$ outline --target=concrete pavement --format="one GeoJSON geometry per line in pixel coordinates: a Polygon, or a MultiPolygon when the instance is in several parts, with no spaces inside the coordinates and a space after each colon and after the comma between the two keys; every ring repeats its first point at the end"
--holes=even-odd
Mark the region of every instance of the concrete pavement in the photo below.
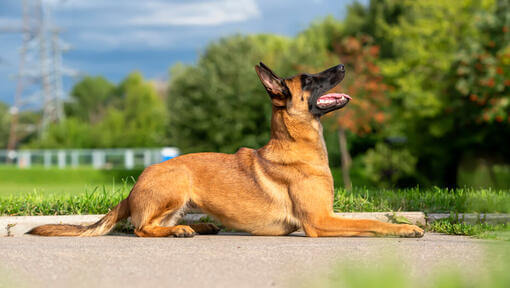
{"type": "Polygon", "coordinates": [[[88,238],[24,236],[16,237],[0,237],[0,286],[13,287],[23,285],[29,287],[235,287],[289,287],[301,283],[301,279],[314,279],[337,263],[348,265],[354,263],[374,267],[385,265],[383,260],[390,256],[395,257],[402,268],[416,278],[426,277],[437,267],[455,267],[472,276],[482,272],[486,246],[502,245],[501,242],[478,240],[466,237],[441,235],[430,233],[419,239],[389,238],[308,238],[299,233],[283,237],[262,237],[222,233],[218,235],[202,235],[191,238],[139,238],[128,235],[112,235],[88,238]]]}
{"type": "MultiPolygon", "coordinates": [[[[73,224],[86,225],[94,223],[105,215],[55,215],[53,216],[0,216],[0,236],[21,236],[28,231],[37,226],[45,224],[73,224]]],[[[404,219],[410,223],[421,226],[426,225],[426,220],[424,212],[361,212],[359,213],[335,213],[339,216],[352,219],[370,219],[388,222],[395,221],[395,217],[398,219],[404,219]]],[[[182,221],[188,223],[210,221],[211,219],[205,214],[188,214],[183,217],[182,221]]]]}

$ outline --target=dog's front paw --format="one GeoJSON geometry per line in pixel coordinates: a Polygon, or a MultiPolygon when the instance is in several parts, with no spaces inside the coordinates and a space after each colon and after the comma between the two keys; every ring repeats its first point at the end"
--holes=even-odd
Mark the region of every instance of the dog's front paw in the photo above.
{"type": "Polygon", "coordinates": [[[401,237],[414,238],[420,238],[424,236],[424,230],[419,227],[415,225],[414,225],[403,224],[399,225],[397,234],[401,237]]]}

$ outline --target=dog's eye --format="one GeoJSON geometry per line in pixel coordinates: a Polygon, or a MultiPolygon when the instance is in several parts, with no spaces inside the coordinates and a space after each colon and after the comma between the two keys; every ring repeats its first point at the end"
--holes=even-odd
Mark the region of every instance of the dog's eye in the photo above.
{"type": "Polygon", "coordinates": [[[304,81],[306,86],[312,84],[312,79],[308,77],[304,79],[306,80],[304,81]]]}

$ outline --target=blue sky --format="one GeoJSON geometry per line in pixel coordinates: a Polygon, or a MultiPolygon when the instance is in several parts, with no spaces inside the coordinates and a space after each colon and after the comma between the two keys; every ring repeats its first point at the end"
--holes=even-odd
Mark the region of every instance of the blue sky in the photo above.
{"type": "MultiPolygon", "coordinates": [[[[62,29],[61,38],[72,48],[63,56],[64,65],[77,71],[82,75],[102,75],[116,83],[133,70],[140,70],[147,79],[167,79],[169,67],[178,62],[193,63],[209,42],[224,36],[240,33],[271,33],[289,36],[295,35],[316,19],[331,15],[337,18],[344,18],[346,7],[353,0],[189,0],[185,1],[143,0],[42,0],[49,12],[54,25],[62,29]]],[[[18,66],[18,53],[21,42],[21,35],[12,33],[0,33],[0,101],[12,102],[16,84],[13,78],[18,66]]],[[[21,25],[21,0],[0,0],[0,28],[21,25]]],[[[77,80],[68,77],[65,81],[66,90],[77,80]]],[[[362,0],[363,4],[369,0],[362,0]]]]}

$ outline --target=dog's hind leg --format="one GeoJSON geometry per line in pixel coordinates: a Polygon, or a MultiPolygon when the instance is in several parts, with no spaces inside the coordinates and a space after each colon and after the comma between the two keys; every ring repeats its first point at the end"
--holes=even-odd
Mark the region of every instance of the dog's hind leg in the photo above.
{"type": "Polygon", "coordinates": [[[174,225],[179,219],[186,207],[185,203],[182,207],[174,211],[171,209],[167,210],[163,213],[155,217],[148,223],[142,224],[139,228],[135,229],[135,234],[140,237],[165,237],[169,236],[180,237],[192,237],[196,234],[195,230],[191,227],[187,225],[174,225]]]}
{"type": "Polygon", "coordinates": [[[159,165],[153,165],[143,172],[128,198],[131,211],[131,221],[135,228],[135,235],[142,237],[166,237],[172,235],[176,237],[191,237],[195,235],[195,231],[190,226],[182,225],[174,225],[185,209],[189,199],[190,184],[185,170],[177,167],[163,167],[159,165]]]}
{"type": "Polygon", "coordinates": [[[157,225],[145,225],[140,228],[135,230],[135,234],[140,237],[166,237],[172,235],[176,237],[192,237],[196,234],[194,230],[189,226],[185,225],[178,225],[169,227],[165,227],[157,225]]]}

